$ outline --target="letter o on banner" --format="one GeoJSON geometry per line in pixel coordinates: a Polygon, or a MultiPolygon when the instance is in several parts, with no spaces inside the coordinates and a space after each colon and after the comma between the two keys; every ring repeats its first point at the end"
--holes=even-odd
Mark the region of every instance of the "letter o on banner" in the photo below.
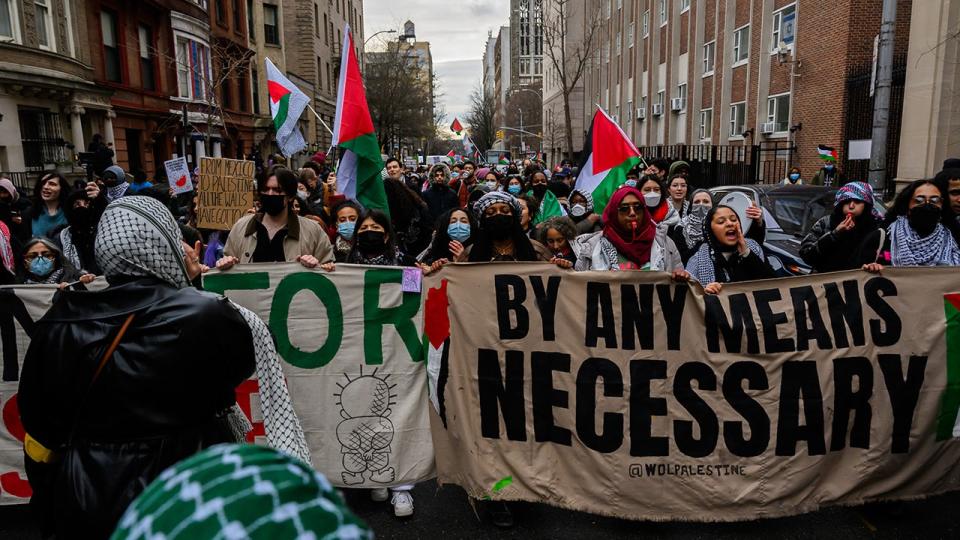
{"type": "Polygon", "coordinates": [[[331,361],[339,349],[343,338],[343,312],[337,288],[328,278],[316,273],[302,272],[289,275],[278,284],[273,297],[269,325],[276,337],[278,352],[285,361],[299,368],[310,369],[322,367],[331,361]],[[304,290],[310,290],[323,305],[327,313],[328,331],[325,343],[315,351],[303,351],[291,343],[288,327],[288,317],[291,303],[296,294],[304,290]]]}

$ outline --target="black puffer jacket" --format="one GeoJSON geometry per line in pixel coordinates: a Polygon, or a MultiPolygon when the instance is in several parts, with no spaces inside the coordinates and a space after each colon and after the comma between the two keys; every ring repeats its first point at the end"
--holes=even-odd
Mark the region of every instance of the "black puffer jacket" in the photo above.
{"type": "Polygon", "coordinates": [[[222,298],[190,288],[180,290],[153,278],[138,278],[95,292],[63,292],[46,315],[36,323],[24,362],[18,398],[23,428],[47,449],[59,449],[62,456],[56,463],[43,464],[26,457],[27,474],[35,492],[31,502],[42,513],[42,521],[57,537],[107,537],[128,504],[164,469],[208,446],[232,439],[222,413],[235,403],[235,387],[255,371],[255,355],[252,334],[242,316],[222,298]],[[93,374],[127,316],[133,312],[136,317],[93,386],[93,374]],[[73,430],[73,444],[67,444],[73,430]]]}
{"type": "Polygon", "coordinates": [[[877,220],[871,216],[869,206],[862,215],[856,219],[856,224],[853,230],[837,233],[836,228],[844,218],[836,211],[819,219],[812,227],[803,240],[799,252],[802,259],[813,267],[815,271],[820,273],[861,268],[863,264],[873,262],[876,256],[878,239],[874,239],[871,246],[867,241],[879,227],[877,220]]]}

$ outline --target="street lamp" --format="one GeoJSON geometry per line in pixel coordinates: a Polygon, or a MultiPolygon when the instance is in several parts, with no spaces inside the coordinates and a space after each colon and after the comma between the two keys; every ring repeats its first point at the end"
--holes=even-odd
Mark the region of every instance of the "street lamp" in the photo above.
{"type": "Polygon", "coordinates": [[[364,49],[365,49],[368,42],[378,35],[386,33],[393,33],[393,34],[397,33],[397,30],[389,29],[387,30],[383,30],[375,33],[367,38],[364,42],[364,49]]]}

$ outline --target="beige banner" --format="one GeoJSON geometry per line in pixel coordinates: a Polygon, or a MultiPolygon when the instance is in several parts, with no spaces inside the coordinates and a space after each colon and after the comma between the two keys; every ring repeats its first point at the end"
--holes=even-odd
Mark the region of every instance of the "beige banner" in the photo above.
{"type": "Polygon", "coordinates": [[[432,429],[440,482],[461,484],[474,497],[535,501],[603,515],[652,520],[732,521],[797,514],[832,504],[852,504],[873,500],[918,498],[960,488],[960,445],[956,438],[959,349],[957,306],[960,275],[956,269],[890,269],[879,276],[855,272],[727,285],[720,296],[705,297],[699,287],[674,284],[664,274],[631,272],[568,273],[540,263],[450,266],[424,282],[432,429]]]}

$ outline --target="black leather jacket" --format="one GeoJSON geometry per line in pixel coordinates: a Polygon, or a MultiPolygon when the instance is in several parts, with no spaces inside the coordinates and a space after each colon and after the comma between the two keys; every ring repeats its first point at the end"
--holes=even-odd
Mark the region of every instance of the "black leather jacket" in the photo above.
{"type": "Polygon", "coordinates": [[[153,278],[138,278],[95,292],[62,292],[46,315],[37,322],[24,360],[18,397],[22,423],[27,433],[48,449],[58,450],[62,457],[53,464],[40,464],[26,456],[27,474],[35,492],[31,503],[40,509],[43,523],[59,537],[99,537],[109,535],[127,505],[165,468],[209,445],[231,440],[221,413],[235,402],[234,388],[252,374],[256,365],[252,334],[239,312],[222,298],[190,288],[180,290],[153,278]],[[92,388],[89,383],[107,348],[129,313],[135,313],[134,320],[92,388]]]}

